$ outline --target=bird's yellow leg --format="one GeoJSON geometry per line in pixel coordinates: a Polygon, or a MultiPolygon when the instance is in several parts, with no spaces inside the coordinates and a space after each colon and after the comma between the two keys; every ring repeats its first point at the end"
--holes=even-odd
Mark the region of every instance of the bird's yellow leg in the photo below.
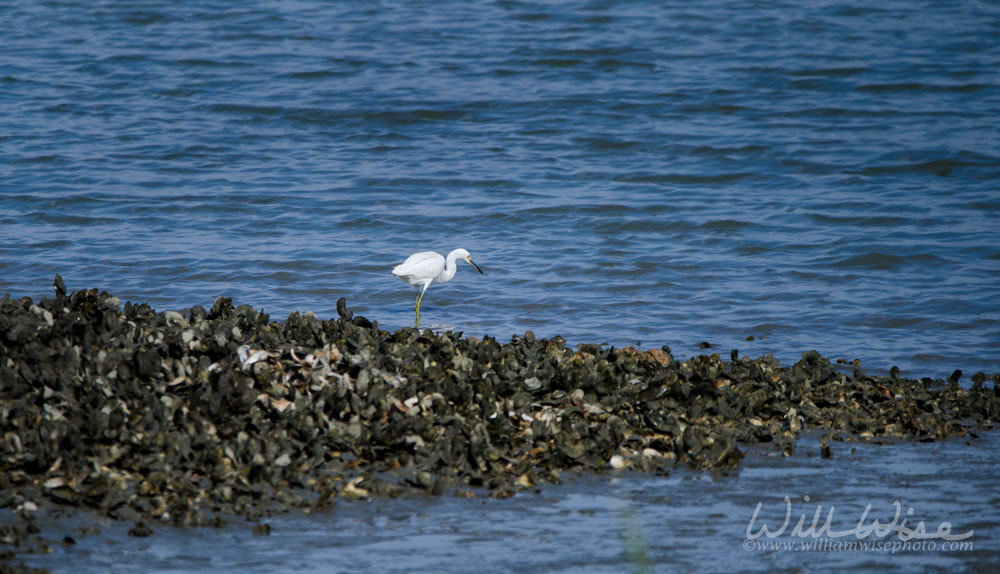
{"type": "Polygon", "coordinates": [[[424,292],[421,292],[418,297],[416,303],[415,309],[416,313],[416,322],[417,326],[419,326],[420,304],[422,299],[423,293],[424,292]]]}

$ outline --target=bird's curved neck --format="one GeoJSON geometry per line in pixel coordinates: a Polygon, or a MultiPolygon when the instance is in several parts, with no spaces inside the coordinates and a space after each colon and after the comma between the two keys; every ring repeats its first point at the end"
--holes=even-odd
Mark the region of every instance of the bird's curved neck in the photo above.
{"type": "Polygon", "coordinates": [[[455,274],[457,270],[456,260],[458,257],[457,250],[450,252],[446,259],[445,269],[442,274],[442,279],[445,281],[450,280],[455,274]]]}

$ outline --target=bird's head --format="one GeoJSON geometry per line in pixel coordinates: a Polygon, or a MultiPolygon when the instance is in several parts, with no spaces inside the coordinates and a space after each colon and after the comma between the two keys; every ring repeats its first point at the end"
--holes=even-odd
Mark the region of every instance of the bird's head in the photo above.
{"type": "Polygon", "coordinates": [[[469,252],[463,248],[460,248],[455,251],[457,257],[465,260],[477,270],[481,274],[485,274],[471,258],[471,256],[469,252]]]}

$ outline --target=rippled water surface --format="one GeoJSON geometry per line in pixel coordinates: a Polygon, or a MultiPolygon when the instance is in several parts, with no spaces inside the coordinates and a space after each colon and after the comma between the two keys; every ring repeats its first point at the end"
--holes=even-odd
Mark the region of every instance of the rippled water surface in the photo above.
{"type": "Polygon", "coordinates": [[[4,126],[0,142],[0,289],[16,296],[49,294],[53,275],[61,272],[70,288],[96,287],[164,309],[208,305],[221,294],[266,310],[279,320],[295,309],[333,316],[337,297],[389,329],[412,323],[413,292],[388,272],[414,250],[468,248],[488,274],[481,278],[465,266],[451,284],[431,288],[423,324],[505,338],[528,329],[578,342],[670,346],[684,357],[701,341],[755,355],[773,352],[785,362],[812,348],[884,371],[894,364],[917,376],[1000,369],[1000,242],[996,233],[1000,203],[1000,9],[990,3],[883,2],[579,3],[461,2],[451,3],[193,2],[56,2],[8,4],[0,16],[0,111],[4,126]]]}
{"type": "MultiPolygon", "coordinates": [[[[481,277],[464,264],[450,284],[432,286],[422,306],[423,325],[506,339],[527,330],[580,343],[669,347],[681,358],[701,352],[699,341],[752,356],[771,352],[788,363],[810,348],[882,372],[897,364],[908,376],[945,376],[954,370],[1000,372],[1000,7],[994,2],[684,2],[218,2],[0,2],[0,292],[37,297],[51,294],[52,277],[60,272],[70,289],[97,287],[164,310],[210,304],[220,294],[265,310],[278,321],[295,309],[334,317],[337,297],[387,329],[413,324],[413,292],[389,271],[414,250],[468,248],[487,274],[481,277]]],[[[976,497],[966,481],[966,498],[988,504],[996,526],[996,497],[976,497]]],[[[808,564],[785,556],[785,568],[808,564]]],[[[622,564],[615,550],[609,570],[622,564]]]]}

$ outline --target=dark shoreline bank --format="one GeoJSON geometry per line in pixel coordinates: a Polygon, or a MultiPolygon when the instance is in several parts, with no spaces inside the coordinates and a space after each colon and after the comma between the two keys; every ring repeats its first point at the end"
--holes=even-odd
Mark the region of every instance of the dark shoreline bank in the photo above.
{"type": "Polygon", "coordinates": [[[0,506],[16,510],[25,524],[2,533],[5,547],[16,549],[32,528],[32,512],[41,506],[86,508],[128,522],[168,521],[181,525],[212,525],[222,513],[254,518],[287,507],[325,508],[344,498],[395,496],[412,490],[472,497],[477,489],[501,499],[542,481],[557,482],[561,470],[588,471],[633,467],[648,472],[665,472],[678,463],[697,469],[734,469],[743,456],[740,445],[773,444],[774,453],[791,453],[801,429],[826,429],[830,440],[878,438],[936,440],[991,426],[1000,413],[999,376],[974,375],[972,388],[961,388],[955,375],[949,381],[844,373],[813,351],[789,368],[770,358],[701,356],[680,362],[666,348],[644,351],[583,345],[572,351],[560,338],[536,340],[530,332],[506,342],[405,328],[390,334],[339,304],[340,318],[326,321],[294,313],[281,325],[248,306],[220,297],[210,310],[157,313],[147,305],[134,305],[95,290],[67,293],[57,277],[55,298],[35,303],[26,298],[0,300],[0,506]]]}

